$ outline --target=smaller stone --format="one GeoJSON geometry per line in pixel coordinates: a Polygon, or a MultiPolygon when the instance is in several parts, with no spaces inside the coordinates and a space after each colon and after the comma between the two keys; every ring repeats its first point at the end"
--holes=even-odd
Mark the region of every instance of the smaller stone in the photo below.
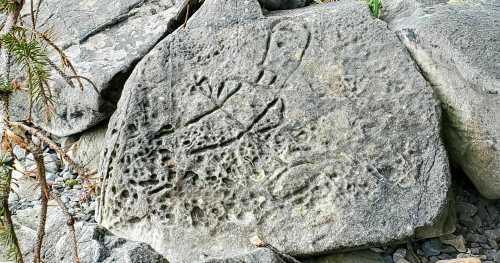
{"type": "Polygon", "coordinates": [[[47,182],[50,182],[51,183],[55,182],[58,177],[55,173],[47,172],[46,173],[46,178],[47,182]]]}
{"type": "Polygon", "coordinates": [[[495,250],[487,250],[485,253],[486,259],[489,260],[493,260],[497,257],[496,256],[497,251],[495,250]]]}
{"type": "Polygon", "coordinates": [[[48,153],[44,153],[44,159],[46,171],[56,173],[59,171],[60,165],[60,161],[57,155],[57,154],[46,152],[48,153]]]}
{"type": "Polygon", "coordinates": [[[478,209],[477,207],[472,204],[465,202],[457,202],[456,205],[457,212],[459,219],[466,219],[471,218],[477,213],[478,209]]]}
{"type": "Polygon", "coordinates": [[[482,223],[488,224],[493,223],[492,220],[493,219],[490,215],[487,209],[486,204],[482,204],[478,206],[478,211],[477,216],[483,220],[484,222],[482,223]]]}
{"type": "Polygon", "coordinates": [[[481,217],[479,215],[475,215],[472,219],[473,225],[472,227],[476,230],[480,230],[482,228],[483,224],[481,217]]]}
{"type": "Polygon", "coordinates": [[[461,252],[466,252],[465,241],[464,237],[461,235],[455,236],[457,235],[449,234],[451,235],[447,235],[440,237],[440,241],[444,244],[450,245],[456,249],[456,251],[461,252]]]}
{"type": "Polygon", "coordinates": [[[443,260],[436,261],[436,263],[481,263],[480,259],[476,258],[473,258],[469,257],[470,258],[459,258],[455,259],[443,260]]]}
{"type": "Polygon", "coordinates": [[[480,253],[480,248],[476,247],[470,249],[471,253],[475,255],[479,255],[480,253]]]}
{"type": "Polygon", "coordinates": [[[423,243],[422,248],[425,256],[428,257],[440,255],[442,247],[442,243],[437,239],[430,239],[432,240],[428,240],[423,243]]]}
{"type": "Polygon", "coordinates": [[[403,248],[399,248],[393,253],[393,257],[392,258],[395,263],[399,262],[403,262],[404,259],[406,261],[407,250],[403,248]]]}
{"type": "Polygon", "coordinates": [[[465,236],[465,240],[469,241],[467,242],[478,243],[488,243],[487,237],[483,235],[472,233],[470,233],[465,236]]]}
{"type": "Polygon", "coordinates": [[[438,257],[437,255],[438,259],[442,260],[451,259],[454,258],[448,254],[440,254],[438,257]]]}
{"type": "Polygon", "coordinates": [[[489,239],[488,240],[488,244],[492,249],[496,249],[495,250],[499,248],[498,245],[498,244],[495,240],[489,239]]]}
{"type": "Polygon", "coordinates": [[[68,195],[65,195],[61,196],[61,200],[63,203],[67,203],[71,200],[66,196],[68,195]]]}
{"type": "Polygon", "coordinates": [[[493,259],[495,262],[500,262],[500,251],[497,251],[493,259]]]}
{"type": "Polygon", "coordinates": [[[25,159],[26,155],[26,151],[22,148],[17,145],[15,145],[13,149],[13,152],[17,160],[21,160],[25,159]]]}
{"type": "Polygon", "coordinates": [[[489,214],[491,219],[493,222],[497,222],[498,221],[499,213],[494,205],[490,204],[489,203],[486,207],[487,210],[489,214]]]}
{"type": "Polygon", "coordinates": [[[373,247],[374,248],[370,248],[370,250],[376,253],[377,253],[381,254],[385,252],[385,250],[381,248],[373,247]]]}
{"type": "MultiPolygon", "coordinates": [[[[384,263],[385,261],[383,257],[379,254],[369,250],[365,250],[363,251],[357,251],[335,254],[318,257],[313,260],[314,263],[384,263]]],[[[254,261],[235,261],[236,262],[254,262],[254,261]]],[[[255,261],[255,262],[259,262],[260,261],[255,261]]],[[[234,262],[233,261],[229,261],[230,262],[234,262]]],[[[223,262],[229,262],[226,261],[223,262]]]]}
{"type": "Polygon", "coordinates": [[[494,229],[492,230],[487,230],[484,232],[486,236],[490,239],[497,241],[499,241],[500,239],[500,229],[494,229]]]}
{"type": "Polygon", "coordinates": [[[77,176],[69,171],[64,171],[62,174],[62,178],[65,180],[75,179],[76,177],[77,176]]]}

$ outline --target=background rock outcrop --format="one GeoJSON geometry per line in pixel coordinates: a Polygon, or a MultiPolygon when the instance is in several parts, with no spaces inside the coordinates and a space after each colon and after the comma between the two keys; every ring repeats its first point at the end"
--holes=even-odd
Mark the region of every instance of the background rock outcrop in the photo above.
{"type": "MultiPolygon", "coordinates": [[[[423,74],[433,87],[442,104],[444,111],[443,131],[451,159],[459,165],[485,197],[495,199],[500,198],[500,31],[498,27],[500,20],[500,3],[496,1],[455,1],[451,3],[433,4],[423,4],[427,1],[415,1],[419,7],[390,15],[393,19],[388,19],[390,26],[398,35],[422,70],[423,74]]],[[[391,4],[398,1],[387,1],[391,4]]]]}
{"type": "MultiPolygon", "coordinates": [[[[105,1],[62,1],[48,0],[41,3],[39,22],[40,31],[54,25],[54,32],[57,37],[56,43],[62,48],[76,68],[78,74],[90,78],[96,86],[97,92],[87,81],[82,80],[85,86],[83,90],[77,88],[71,88],[57,72],[53,73],[54,80],[50,82],[55,99],[55,113],[48,123],[45,115],[40,110],[36,110],[34,117],[36,123],[51,133],[58,136],[66,136],[78,133],[90,128],[109,117],[113,113],[125,81],[137,62],[143,57],[167,34],[173,31],[182,21],[185,7],[188,1],[177,1],[165,0],[155,1],[133,0],[105,1]]],[[[16,114],[15,118],[22,119],[26,117],[26,99],[20,98],[15,98],[12,107],[16,114]]],[[[53,57],[54,62],[59,62],[55,53],[53,57]]],[[[26,16],[28,21],[30,16],[26,16]]]]}
{"type": "Polygon", "coordinates": [[[256,236],[289,254],[298,255],[325,253],[335,249],[401,240],[412,236],[418,228],[434,224],[446,205],[449,182],[448,160],[439,136],[440,109],[429,87],[401,43],[382,21],[373,18],[365,5],[356,1],[345,1],[264,16],[257,0],[208,0],[187,24],[166,38],[140,62],[125,85],[124,93],[110,122],[101,168],[103,181],[98,214],[99,222],[115,233],[149,243],[173,262],[192,262],[203,259],[234,256],[253,250],[252,238],[256,236]]]}

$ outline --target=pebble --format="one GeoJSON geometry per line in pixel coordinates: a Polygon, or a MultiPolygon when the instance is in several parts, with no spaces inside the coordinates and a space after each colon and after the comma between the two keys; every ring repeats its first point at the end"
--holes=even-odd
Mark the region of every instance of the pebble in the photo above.
{"type": "Polygon", "coordinates": [[[440,239],[443,244],[445,244],[449,245],[453,247],[459,252],[466,252],[465,241],[464,237],[461,235],[455,235],[452,234],[441,237],[440,239]]]}
{"type": "Polygon", "coordinates": [[[403,248],[398,248],[394,253],[392,258],[395,263],[404,263],[402,262],[406,261],[407,250],[403,248]]]}
{"type": "Polygon", "coordinates": [[[55,182],[58,177],[55,173],[47,172],[46,174],[46,178],[47,182],[53,183],[54,182],[55,182]]]}
{"type": "Polygon", "coordinates": [[[441,260],[440,260],[435,263],[481,263],[481,261],[477,258],[461,258],[459,259],[441,260]]]}
{"type": "Polygon", "coordinates": [[[472,204],[465,202],[457,202],[456,205],[457,213],[459,218],[471,218],[476,214],[478,210],[477,207],[472,204]]]}
{"type": "Polygon", "coordinates": [[[26,151],[17,145],[15,145],[13,149],[14,156],[15,156],[17,160],[21,160],[21,161],[25,159],[26,157],[26,151]]]}
{"type": "Polygon", "coordinates": [[[428,240],[423,243],[422,248],[425,256],[427,257],[436,256],[440,254],[441,254],[442,245],[440,241],[436,239],[430,239],[432,240],[428,240]]]}
{"type": "Polygon", "coordinates": [[[62,175],[63,180],[67,180],[74,179],[76,178],[76,174],[71,173],[70,171],[65,171],[67,172],[63,172],[62,175]]]}
{"type": "Polygon", "coordinates": [[[493,260],[496,262],[500,262],[500,251],[497,251],[495,255],[494,256],[493,260]]]}

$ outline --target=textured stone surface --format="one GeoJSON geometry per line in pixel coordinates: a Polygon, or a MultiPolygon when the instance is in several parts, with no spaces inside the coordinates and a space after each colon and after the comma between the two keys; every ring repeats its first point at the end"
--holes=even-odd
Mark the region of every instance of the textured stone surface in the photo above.
{"type": "MultiPolygon", "coordinates": [[[[54,72],[55,80],[50,82],[53,88],[53,93],[56,97],[56,113],[48,124],[44,114],[35,114],[35,120],[46,130],[58,136],[65,136],[84,131],[110,116],[121,93],[124,81],[135,64],[140,59],[160,40],[169,32],[175,28],[176,20],[181,8],[187,1],[158,0],[79,1],[66,1],[48,0],[42,2],[38,25],[43,29],[49,26],[54,26],[54,31],[58,37],[57,44],[62,47],[76,68],[79,74],[91,78],[98,88],[99,94],[84,80],[86,89],[72,88],[54,72]]],[[[26,112],[23,107],[13,103],[14,110],[22,116],[15,116],[21,119],[26,112]]],[[[16,99],[22,106],[26,99],[16,99]]],[[[52,58],[57,61],[56,56],[52,58]]]]}
{"type": "Polygon", "coordinates": [[[259,249],[247,254],[230,258],[220,259],[213,259],[204,261],[204,263],[287,263],[282,260],[279,256],[268,249],[259,249]]]}
{"type": "Polygon", "coordinates": [[[355,252],[342,253],[325,256],[309,261],[304,261],[307,263],[384,263],[386,262],[383,257],[379,254],[374,252],[368,251],[353,251],[355,252]]]}
{"type": "MultiPolygon", "coordinates": [[[[82,262],[91,263],[111,263],[115,262],[136,263],[169,263],[148,245],[143,243],[130,241],[125,239],[114,236],[108,231],[94,223],[83,222],[79,222],[75,225],[79,247],[79,254],[82,262]]],[[[46,234],[42,254],[46,263],[73,263],[71,244],[66,225],[66,218],[53,202],[49,208],[46,229],[46,234]]],[[[14,218],[16,225],[17,232],[26,262],[31,262],[33,249],[35,244],[38,219],[39,205],[35,207],[18,211],[14,218]]]]}
{"type": "Polygon", "coordinates": [[[69,154],[76,162],[92,171],[98,169],[101,151],[103,149],[105,142],[105,134],[107,129],[107,125],[103,124],[84,132],[71,146],[69,149],[69,154]]]}
{"type": "Polygon", "coordinates": [[[400,18],[410,16],[414,12],[420,8],[425,7],[437,5],[447,3],[449,0],[383,0],[382,19],[385,21],[392,21],[400,18]]]}
{"type": "Polygon", "coordinates": [[[490,198],[500,198],[500,113],[500,53],[500,31],[498,27],[500,20],[500,3],[496,1],[470,2],[466,1],[419,8],[412,15],[392,21],[390,25],[398,34],[413,56],[436,91],[444,109],[444,133],[451,158],[458,163],[485,197],[490,198]]]}
{"type": "Polygon", "coordinates": [[[101,168],[103,181],[98,218],[103,225],[120,235],[149,243],[173,262],[193,262],[202,256],[223,257],[236,255],[253,250],[252,238],[257,236],[286,253],[296,255],[323,253],[334,249],[400,240],[413,235],[416,228],[432,224],[446,205],[449,177],[446,155],[439,137],[439,108],[432,92],[397,38],[382,21],[373,19],[366,5],[353,1],[344,1],[262,16],[258,1],[208,0],[184,28],[168,36],[140,63],[125,86],[117,111],[110,120],[101,168]]]}

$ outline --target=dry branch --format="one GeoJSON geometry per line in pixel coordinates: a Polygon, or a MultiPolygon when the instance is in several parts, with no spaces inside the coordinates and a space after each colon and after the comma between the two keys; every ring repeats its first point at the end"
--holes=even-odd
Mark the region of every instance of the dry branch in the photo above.
{"type": "Polygon", "coordinates": [[[74,228],[75,221],[73,217],[69,212],[60,198],[56,193],[52,192],[51,191],[50,195],[56,202],[63,212],[67,220],[67,224],[72,244],[73,254],[73,258],[75,263],[81,263],[79,256],[78,247],[78,240],[77,242],[75,227],[74,228]]]}
{"type": "Polygon", "coordinates": [[[43,241],[45,234],[45,229],[47,216],[48,196],[49,196],[48,191],[49,191],[46,180],[45,166],[44,161],[43,153],[39,146],[35,146],[37,147],[32,151],[37,167],[37,178],[40,185],[41,197],[41,204],[39,218],[39,223],[37,233],[37,237],[35,246],[34,250],[34,254],[33,263],[42,263],[41,257],[41,253],[43,241]]]}
{"type": "Polygon", "coordinates": [[[46,144],[53,150],[62,157],[67,164],[82,178],[84,178],[92,175],[96,172],[89,172],[86,168],[82,167],[73,160],[61,147],[47,136],[40,130],[36,128],[32,127],[20,122],[9,122],[9,126],[15,127],[20,129],[31,134],[31,135],[36,137],[46,144]]]}

